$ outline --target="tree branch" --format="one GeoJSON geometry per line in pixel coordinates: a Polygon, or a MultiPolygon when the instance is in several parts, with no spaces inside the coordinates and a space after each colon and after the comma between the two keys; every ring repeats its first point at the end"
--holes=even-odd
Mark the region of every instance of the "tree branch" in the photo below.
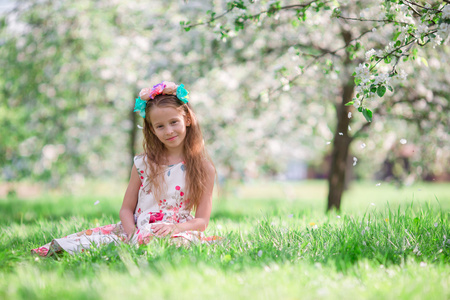
{"type": "MultiPolygon", "coordinates": [[[[263,14],[270,12],[285,10],[297,9],[307,7],[316,2],[321,0],[313,0],[307,3],[283,6],[279,8],[265,10],[253,15],[246,16],[247,19],[253,19],[258,17],[263,14]]],[[[187,28],[192,28],[197,26],[202,25],[210,24],[221,18],[233,10],[235,8],[234,6],[230,9],[229,9],[220,15],[216,17],[211,18],[209,21],[201,22],[194,24],[186,26],[184,26],[185,30],[187,28]]],[[[323,3],[327,3],[331,1],[326,1],[323,3]]]]}
{"type": "Polygon", "coordinates": [[[396,23],[404,25],[411,25],[410,23],[395,21],[396,20],[380,19],[371,19],[355,18],[339,16],[336,16],[336,18],[347,20],[365,22],[371,22],[390,23],[396,23]]]}

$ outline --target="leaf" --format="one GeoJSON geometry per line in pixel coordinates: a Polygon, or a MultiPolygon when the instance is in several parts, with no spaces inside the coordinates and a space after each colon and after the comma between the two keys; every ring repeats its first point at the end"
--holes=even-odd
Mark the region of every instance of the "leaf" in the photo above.
{"type": "Polygon", "coordinates": [[[373,115],[372,111],[366,108],[367,109],[365,109],[362,111],[363,115],[366,119],[368,122],[372,122],[372,115],[373,115]]]}
{"type": "Polygon", "coordinates": [[[360,106],[359,108],[358,106],[358,111],[361,112],[363,112],[363,108],[360,106]]]}
{"type": "Polygon", "coordinates": [[[394,91],[392,87],[393,86],[387,86],[387,89],[392,92],[394,91]]]}
{"type": "Polygon", "coordinates": [[[383,97],[386,91],[386,86],[382,85],[381,85],[377,88],[377,93],[379,97],[383,97]]]}
{"type": "Polygon", "coordinates": [[[351,101],[347,103],[346,102],[345,106],[352,106],[354,103],[354,101],[351,101]]]}
{"type": "Polygon", "coordinates": [[[420,59],[426,67],[428,67],[428,63],[426,59],[424,57],[420,57],[420,59]]]}

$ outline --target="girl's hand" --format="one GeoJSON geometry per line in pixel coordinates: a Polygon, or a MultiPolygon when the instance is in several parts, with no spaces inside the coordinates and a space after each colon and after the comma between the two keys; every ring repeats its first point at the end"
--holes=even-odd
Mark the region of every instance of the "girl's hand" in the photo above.
{"type": "Polygon", "coordinates": [[[131,233],[126,235],[125,242],[126,243],[128,244],[132,238],[135,234],[137,230],[137,228],[134,228],[134,229],[131,233]]]}
{"type": "Polygon", "coordinates": [[[157,224],[152,226],[153,231],[155,235],[161,237],[166,237],[164,236],[175,234],[180,232],[176,224],[172,224],[162,223],[161,224],[157,224]]]}

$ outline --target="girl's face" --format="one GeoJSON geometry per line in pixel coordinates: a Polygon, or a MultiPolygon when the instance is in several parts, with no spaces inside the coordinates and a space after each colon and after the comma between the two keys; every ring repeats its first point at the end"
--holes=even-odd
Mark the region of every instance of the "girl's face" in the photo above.
{"type": "Polygon", "coordinates": [[[153,107],[150,111],[149,115],[154,133],[170,152],[175,152],[182,151],[186,134],[186,127],[191,125],[187,121],[185,117],[180,111],[173,107],[153,107]]]}

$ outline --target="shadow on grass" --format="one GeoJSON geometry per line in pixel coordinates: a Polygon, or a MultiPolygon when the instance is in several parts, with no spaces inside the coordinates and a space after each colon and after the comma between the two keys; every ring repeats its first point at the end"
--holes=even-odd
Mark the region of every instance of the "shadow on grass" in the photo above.
{"type": "Polygon", "coordinates": [[[103,215],[107,215],[118,216],[120,206],[115,203],[111,203],[111,199],[99,199],[99,204],[94,205],[95,202],[89,199],[81,199],[65,198],[46,200],[48,199],[27,200],[12,198],[0,199],[0,225],[8,225],[12,223],[25,224],[30,224],[35,222],[40,219],[57,220],[63,218],[69,218],[73,216],[81,216],[88,219],[99,218],[103,215]]]}

